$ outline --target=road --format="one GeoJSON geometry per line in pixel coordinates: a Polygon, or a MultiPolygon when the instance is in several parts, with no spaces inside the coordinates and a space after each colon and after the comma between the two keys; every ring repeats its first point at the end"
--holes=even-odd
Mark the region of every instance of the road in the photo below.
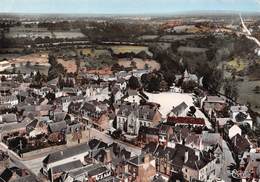
{"type": "Polygon", "coordinates": [[[235,162],[233,158],[232,154],[225,140],[223,140],[222,145],[223,152],[224,156],[223,157],[222,174],[222,179],[226,182],[231,182],[231,178],[229,177],[231,174],[229,168],[228,170],[228,165],[229,167],[232,163],[236,163],[235,162]]]}
{"type": "MultiPolygon", "coordinates": [[[[7,151],[9,155],[12,162],[20,168],[24,168],[28,169],[31,173],[37,176],[38,176],[42,167],[42,162],[45,157],[49,154],[53,152],[54,152],[68,148],[69,147],[65,145],[63,146],[59,146],[54,149],[50,150],[46,149],[46,151],[33,155],[29,157],[21,158],[14,152],[8,149],[6,145],[2,143],[0,143],[0,147],[2,151],[7,151]]],[[[126,150],[131,151],[132,155],[133,156],[141,154],[141,148],[123,142],[118,140],[115,140],[111,137],[105,133],[95,129],[91,128],[89,129],[90,133],[90,139],[96,138],[109,144],[113,143],[114,142],[125,148],[126,150]]]]}
{"type": "MultiPolygon", "coordinates": [[[[35,167],[30,165],[30,160],[26,161],[23,161],[16,153],[11,150],[8,149],[5,144],[1,143],[0,144],[0,149],[3,151],[8,152],[9,158],[10,156],[10,161],[14,164],[19,168],[24,169],[28,169],[30,173],[37,176],[38,173],[36,171],[39,169],[37,168],[33,168],[35,167]]],[[[39,166],[40,162],[39,159],[33,159],[38,161],[36,162],[39,166]]]]}
{"type": "Polygon", "coordinates": [[[118,144],[126,149],[126,150],[131,151],[132,155],[133,156],[142,154],[141,153],[141,148],[135,146],[121,141],[120,140],[116,140],[112,138],[112,137],[107,134],[103,132],[100,132],[100,131],[93,128],[90,128],[90,134],[91,138],[95,138],[100,140],[106,143],[109,143],[110,144],[114,142],[114,143],[118,143],[118,144]]]}

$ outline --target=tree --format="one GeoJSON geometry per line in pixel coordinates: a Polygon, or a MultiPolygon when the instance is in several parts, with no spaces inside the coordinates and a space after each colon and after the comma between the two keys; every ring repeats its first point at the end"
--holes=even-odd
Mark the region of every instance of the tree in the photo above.
{"type": "Polygon", "coordinates": [[[41,82],[42,78],[42,76],[40,72],[38,71],[40,70],[38,70],[34,78],[34,81],[38,83],[41,82]]]}
{"type": "Polygon", "coordinates": [[[172,86],[176,78],[174,73],[172,71],[168,70],[166,71],[165,71],[162,73],[165,81],[168,83],[168,86],[172,86]]]}
{"type": "Polygon", "coordinates": [[[1,78],[1,82],[5,82],[7,80],[5,76],[2,76],[1,78]]]}
{"type": "Polygon", "coordinates": [[[238,96],[238,92],[236,82],[232,80],[226,80],[223,87],[225,95],[228,97],[233,99],[236,100],[238,96]]]}
{"type": "Polygon", "coordinates": [[[135,90],[139,88],[140,88],[140,84],[138,78],[134,76],[131,76],[128,82],[128,84],[129,88],[135,90]]]}
{"type": "Polygon", "coordinates": [[[190,80],[190,81],[183,82],[182,84],[182,88],[184,91],[185,92],[194,92],[195,87],[196,89],[197,83],[194,81],[190,80]]]}
{"type": "Polygon", "coordinates": [[[149,65],[146,63],[145,62],[144,68],[145,70],[149,70],[149,65]]]}
{"type": "Polygon", "coordinates": [[[136,62],[135,61],[131,61],[130,66],[133,68],[137,68],[136,62]]]}
{"type": "Polygon", "coordinates": [[[112,92],[109,99],[109,103],[110,107],[114,108],[113,107],[113,105],[115,101],[115,97],[113,93],[112,92]]]}
{"type": "Polygon", "coordinates": [[[22,75],[20,70],[19,69],[18,74],[16,78],[16,82],[17,81],[21,83],[23,80],[23,75],[22,75]]]}
{"type": "Polygon", "coordinates": [[[111,71],[116,72],[118,72],[124,70],[124,67],[119,65],[120,64],[116,63],[112,65],[111,70],[111,71]]]}
{"type": "Polygon", "coordinates": [[[253,91],[257,94],[259,94],[260,92],[260,86],[256,86],[253,91]]]}
{"type": "Polygon", "coordinates": [[[199,69],[203,72],[201,76],[203,76],[203,81],[202,79],[203,87],[209,91],[214,92],[219,91],[220,88],[222,84],[223,79],[222,78],[222,71],[218,69],[209,67],[208,65],[205,66],[199,69]]]}
{"type": "Polygon", "coordinates": [[[155,75],[153,75],[150,80],[147,87],[148,92],[156,92],[160,91],[160,87],[161,79],[160,80],[159,76],[155,75]]]}
{"type": "Polygon", "coordinates": [[[190,106],[188,113],[188,116],[195,116],[196,108],[194,106],[190,106]]]}
{"type": "Polygon", "coordinates": [[[64,76],[66,73],[66,71],[62,64],[58,63],[57,60],[56,56],[52,54],[49,54],[49,64],[51,65],[48,72],[48,80],[51,80],[56,78],[60,76],[64,76]]]}

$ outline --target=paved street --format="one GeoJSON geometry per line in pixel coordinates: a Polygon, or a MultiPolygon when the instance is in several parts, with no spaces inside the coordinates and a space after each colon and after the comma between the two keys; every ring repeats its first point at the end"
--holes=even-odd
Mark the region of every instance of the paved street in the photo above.
{"type": "Polygon", "coordinates": [[[114,139],[110,136],[93,128],[90,129],[90,134],[91,138],[94,138],[99,139],[107,143],[112,143],[114,142],[119,144],[126,149],[126,150],[131,151],[133,156],[136,155],[142,154],[141,153],[141,148],[134,146],[130,144],[128,144],[119,140],[116,140],[114,139]]]}
{"type": "MultiPolygon", "coordinates": [[[[29,157],[21,158],[14,152],[8,149],[5,144],[1,143],[0,142],[0,147],[2,151],[7,151],[10,157],[12,162],[16,165],[21,168],[28,168],[32,174],[38,175],[42,166],[42,162],[45,157],[49,154],[56,151],[62,150],[68,148],[68,146],[58,146],[54,148],[56,149],[47,149],[37,154],[32,155],[29,157]]],[[[138,155],[141,154],[141,149],[138,147],[128,144],[125,143],[121,141],[112,139],[110,136],[93,128],[89,128],[90,133],[90,137],[91,139],[95,138],[110,144],[114,142],[118,143],[119,144],[127,150],[132,152],[132,156],[138,155]]]]}
{"type": "Polygon", "coordinates": [[[231,178],[228,177],[231,175],[231,174],[228,168],[229,165],[233,163],[235,163],[235,162],[232,155],[231,151],[230,151],[228,146],[225,140],[223,140],[222,144],[224,156],[223,162],[224,162],[222,169],[222,179],[226,182],[231,182],[231,178]]]}

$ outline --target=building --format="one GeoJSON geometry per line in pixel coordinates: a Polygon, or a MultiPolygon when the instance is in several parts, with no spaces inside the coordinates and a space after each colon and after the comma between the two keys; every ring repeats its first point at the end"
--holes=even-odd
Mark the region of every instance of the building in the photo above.
{"type": "Polygon", "coordinates": [[[215,165],[216,159],[213,154],[209,151],[202,151],[195,149],[190,148],[186,146],[180,144],[176,144],[171,148],[165,146],[161,146],[156,143],[151,143],[146,145],[143,149],[144,152],[151,153],[156,159],[156,168],[157,172],[161,173],[168,176],[177,176],[181,175],[182,180],[189,181],[197,180],[202,181],[209,180],[215,176],[215,165]]]}
{"type": "Polygon", "coordinates": [[[73,181],[81,182],[90,181],[88,182],[95,181],[101,181],[109,178],[112,174],[111,170],[106,167],[105,165],[101,164],[91,164],[83,167],[77,168],[64,173],[61,179],[62,181],[67,182],[75,182],[73,181]]]}
{"type": "Polygon", "coordinates": [[[52,168],[68,163],[78,160],[80,160],[82,164],[83,162],[84,164],[84,158],[90,153],[90,149],[88,144],[86,143],[79,145],[68,148],[64,150],[52,153],[47,156],[43,161],[43,174],[47,176],[52,175],[52,171],[51,173],[52,168]]]}
{"type": "Polygon", "coordinates": [[[155,107],[148,105],[138,105],[135,103],[132,104],[128,103],[120,106],[119,110],[117,113],[117,129],[120,129],[126,133],[132,135],[138,135],[139,129],[142,126],[153,127],[157,125],[158,125],[161,120],[161,114],[156,107],[155,107]]]}
{"type": "Polygon", "coordinates": [[[11,64],[7,61],[0,61],[0,71],[3,71],[11,67],[11,64]]]}
{"type": "Polygon", "coordinates": [[[11,108],[17,105],[18,105],[19,102],[17,97],[14,95],[8,95],[6,96],[0,96],[0,106],[5,106],[7,108],[11,108]]]}
{"type": "Polygon", "coordinates": [[[210,114],[211,111],[215,111],[220,112],[218,111],[223,111],[226,106],[226,102],[225,99],[219,96],[207,96],[204,100],[203,98],[202,106],[203,110],[208,113],[210,114]]]}
{"type": "Polygon", "coordinates": [[[127,162],[128,164],[128,171],[126,171],[132,175],[132,177],[131,181],[142,182],[150,182],[156,174],[156,168],[155,159],[152,155],[148,154],[142,154],[140,155],[132,158],[127,162]]]}
{"type": "Polygon", "coordinates": [[[187,117],[168,117],[167,119],[167,123],[171,123],[175,125],[176,126],[181,125],[186,126],[184,125],[188,126],[199,127],[203,127],[205,126],[205,122],[203,118],[199,118],[187,117]]]}
{"type": "Polygon", "coordinates": [[[242,182],[246,182],[250,180],[251,181],[259,181],[260,177],[260,154],[258,150],[255,152],[246,152],[244,153],[242,158],[241,158],[239,170],[239,176],[242,180],[242,182]]]}

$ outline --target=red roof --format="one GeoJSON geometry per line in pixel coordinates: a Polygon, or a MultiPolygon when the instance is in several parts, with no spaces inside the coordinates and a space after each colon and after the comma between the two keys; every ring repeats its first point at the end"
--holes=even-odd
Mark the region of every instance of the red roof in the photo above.
{"type": "Polygon", "coordinates": [[[177,124],[186,124],[205,125],[205,123],[204,119],[200,118],[186,117],[168,117],[167,120],[167,122],[173,122],[177,124]]]}

